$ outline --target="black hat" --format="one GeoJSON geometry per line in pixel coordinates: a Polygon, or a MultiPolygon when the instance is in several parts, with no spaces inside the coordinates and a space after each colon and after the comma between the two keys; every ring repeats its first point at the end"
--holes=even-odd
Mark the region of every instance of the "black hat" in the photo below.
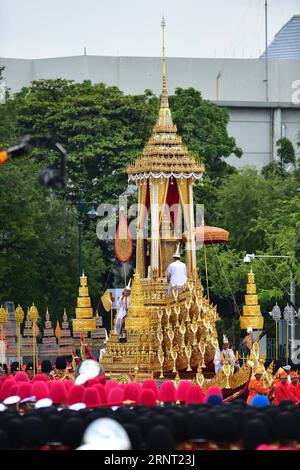
{"type": "Polygon", "coordinates": [[[43,360],[41,364],[41,371],[44,373],[49,373],[53,370],[52,365],[50,361],[51,360],[43,360]]]}
{"type": "Polygon", "coordinates": [[[8,439],[6,433],[2,430],[0,428],[0,451],[3,450],[8,450],[9,448],[9,444],[8,439]]]}
{"type": "Polygon", "coordinates": [[[66,357],[60,357],[60,356],[56,358],[55,367],[59,370],[65,370],[67,366],[67,362],[65,358],[66,357]]]}
{"type": "Polygon", "coordinates": [[[81,444],[83,435],[85,428],[84,423],[83,425],[83,420],[78,417],[71,417],[66,420],[63,425],[61,429],[61,440],[62,444],[70,448],[75,449],[81,444]]]}
{"type": "Polygon", "coordinates": [[[297,440],[299,436],[299,427],[297,418],[292,411],[281,411],[277,416],[275,420],[276,430],[276,435],[278,440],[283,444],[285,444],[293,440],[297,440]]]}
{"type": "Polygon", "coordinates": [[[190,417],[189,439],[191,440],[200,439],[209,440],[210,438],[210,431],[211,421],[210,417],[208,413],[200,412],[195,414],[191,419],[190,417]]]}
{"type": "Polygon", "coordinates": [[[16,372],[20,370],[19,367],[19,363],[16,361],[12,362],[12,363],[10,367],[10,369],[12,373],[15,372],[16,372]]]}
{"type": "Polygon", "coordinates": [[[259,445],[264,444],[270,444],[270,436],[266,425],[262,419],[255,418],[248,421],[245,428],[244,439],[244,446],[243,446],[245,450],[255,450],[259,445]]]}
{"type": "Polygon", "coordinates": [[[135,423],[136,419],[136,413],[126,407],[121,407],[116,410],[116,415],[121,418],[120,419],[119,421],[123,423],[135,423]]]}
{"type": "Polygon", "coordinates": [[[294,405],[293,401],[286,399],[288,400],[282,400],[279,405],[279,408],[282,409],[289,410],[289,409],[294,407],[294,405]]]}
{"type": "Polygon", "coordinates": [[[163,415],[158,415],[157,417],[156,415],[152,421],[152,425],[155,426],[162,426],[169,430],[171,434],[172,433],[173,435],[174,429],[172,423],[168,417],[163,415]]]}
{"type": "Polygon", "coordinates": [[[26,365],[26,371],[30,371],[34,369],[33,364],[33,362],[28,362],[26,365]]]}
{"type": "Polygon", "coordinates": [[[47,416],[45,421],[47,430],[47,442],[61,442],[61,431],[63,423],[63,416],[58,412],[52,414],[47,416]]]}
{"type": "MultiPolygon", "coordinates": [[[[212,421],[212,437],[214,441],[221,444],[224,443],[232,443],[237,440],[238,436],[238,428],[236,423],[233,417],[228,413],[221,412],[215,415],[214,419],[212,421]]],[[[209,414],[212,416],[212,413],[209,414]]]]}
{"type": "Polygon", "coordinates": [[[190,419],[186,413],[176,409],[174,410],[168,410],[168,411],[167,415],[170,420],[172,424],[174,437],[175,437],[176,442],[182,442],[187,440],[189,436],[189,423],[190,419]]]}
{"type": "Polygon", "coordinates": [[[143,439],[146,440],[148,436],[149,432],[151,428],[151,419],[145,416],[140,416],[136,419],[136,423],[138,427],[143,439]]]}
{"type": "Polygon", "coordinates": [[[22,423],[22,427],[21,434],[23,446],[28,449],[32,449],[43,446],[46,442],[47,438],[47,434],[46,427],[44,421],[40,418],[34,415],[23,418],[22,423]]]}
{"type": "Polygon", "coordinates": [[[166,426],[158,425],[152,427],[149,432],[146,444],[146,448],[150,450],[176,450],[176,445],[175,440],[173,436],[166,426]]]}
{"type": "Polygon", "coordinates": [[[246,421],[246,419],[244,411],[242,407],[238,406],[231,406],[229,410],[228,410],[230,414],[233,418],[234,419],[237,426],[239,435],[243,435],[245,427],[246,421]]]}
{"type": "Polygon", "coordinates": [[[137,425],[132,423],[123,423],[123,427],[127,433],[131,443],[131,448],[134,450],[141,450],[143,447],[143,439],[139,429],[137,425]]]}
{"type": "Polygon", "coordinates": [[[20,417],[16,416],[11,418],[7,421],[5,428],[9,442],[9,445],[11,449],[20,449],[22,445],[21,432],[23,419],[20,417]]]}

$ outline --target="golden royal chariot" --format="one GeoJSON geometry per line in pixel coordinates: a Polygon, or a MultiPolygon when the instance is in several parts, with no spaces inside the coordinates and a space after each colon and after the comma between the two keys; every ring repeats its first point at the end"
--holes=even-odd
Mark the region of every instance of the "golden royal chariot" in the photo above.
{"type": "MultiPolygon", "coordinates": [[[[128,168],[129,181],[137,186],[138,194],[138,213],[136,231],[136,265],[129,308],[125,322],[127,337],[127,343],[120,343],[117,334],[111,331],[102,361],[103,366],[110,377],[121,380],[133,374],[141,380],[145,378],[173,378],[177,380],[181,378],[189,378],[198,382],[205,390],[211,385],[217,385],[229,395],[236,396],[247,387],[253,367],[265,358],[259,358],[258,343],[255,343],[249,358],[235,373],[224,357],[223,368],[214,376],[213,361],[216,349],[219,348],[216,323],[219,319],[216,306],[212,305],[204,292],[196,265],[196,238],[200,233],[203,243],[210,242],[226,241],[228,234],[225,230],[207,227],[195,228],[194,217],[193,186],[203,178],[204,168],[188,150],[182,141],[172,120],[167,91],[165,49],[163,44],[162,73],[162,92],[158,117],[151,136],[142,153],[128,168]],[[182,290],[173,289],[169,294],[166,269],[172,258],[178,243],[182,241],[182,232],[176,233],[176,218],[183,218],[185,229],[185,260],[187,268],[188,282],[182,290]],[[146,212],[149,218],[150,236],[145,238],[146,212]],[[150,260],[147,264],[146,245],[150,247],[150,260]],[[175,211],[169,216],[171,207],[178,207],[175,211]]],[[[257,299],[254,275],[250,272],[247,286],[246,303],[242,320],[244,328],[251,326],[255,328],[263,321],[257,299]]]]}

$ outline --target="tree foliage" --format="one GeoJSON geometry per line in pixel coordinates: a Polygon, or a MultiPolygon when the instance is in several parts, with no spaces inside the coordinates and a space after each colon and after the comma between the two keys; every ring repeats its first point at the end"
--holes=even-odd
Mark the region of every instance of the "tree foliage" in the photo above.
{"type": "Polygon", "coordinates": [[[219,177],[227,173],[229,167],[223,159],[233,154],[239,157],[242,155],[242,150],[236,146],[235,139],[229,136],[227,130],[227,126],[229,122],[229,116],[227,108],[221,108],[208,101],[203,98],[200,92],[192,88],[185,89],[177,88],[175,93],[170,102],[173,116],[179,131],[190,151],[194,152],[205,161],[206,175],[212,178],[219,177]]]}
{"type": "Polygon", "coordinates": [[[292,143],[287,137],[283,137],[279,139],[278,139],[276,143],[277,148],[277,154],[280,160],[281,166],[282,167],[285,165],[290,164],[295,165],[295,151],[292,143]]]}
{"type": "Polygon", "coordinates": [[[56,198],[52,192],[41,187],[38,180],[38,167],[27,158],[4,165],[0,172],[0,213],[2,214],[0,232],[0,254],[1,258],[0,269],[1,301],[11,299],[25,307],[29,306],[34,302],[38,306],[40,313],[44,315],[47,305],[54,318],[62,314],[63,308],[67,307],[69,313],[73,311],[76,294],[75,287],[77,283],[75,257],[77,251],[76,222],[76,215],[74,210],[71,206],[56,198]]]}

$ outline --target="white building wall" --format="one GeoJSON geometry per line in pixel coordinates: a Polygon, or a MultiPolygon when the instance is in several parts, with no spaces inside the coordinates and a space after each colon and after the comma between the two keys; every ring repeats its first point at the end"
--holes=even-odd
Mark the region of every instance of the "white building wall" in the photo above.
{"type": "MultiPolygon", "coordinates": [[[[300,104],[292,103],[292,97],[295,92],[293,86],[296,80],[300,80],[300,60],[269,60],[269,102],[266,102],[265,64],[263,59],[212,59],[190,58],[167,58],[167,77],[169,94],[173,94],[177,87],[187,88],[194,87],[202,92],[203,97],[229,109],[230,115],[229,134],[235,138],[238,146],[243,147],[244,153],[243,158],[230,157],[227,161],[239,167],[248,165],[260,168],[276,157],[275,141],[283,135],[292,140],[298,156],[297,135],[300,129],[300,104]],[[217,77],[219,73],[218,92],[217,97],[217,77]]],[[[23,86],[28,86],[32,80],[54,78],[72,79],[79,82],[88,79],[95,83],[102,82],[108,85],[117,86],[126,93],[133,94],[143,93],[148,88],[158,95],[161,89],[161,58],[143,57],[76,56],[70,57],[31,60],[17,59],[0,59],[0,64],[5,66],[4,78],[7,86],[14,92],[19,90],[23,86]]]]}

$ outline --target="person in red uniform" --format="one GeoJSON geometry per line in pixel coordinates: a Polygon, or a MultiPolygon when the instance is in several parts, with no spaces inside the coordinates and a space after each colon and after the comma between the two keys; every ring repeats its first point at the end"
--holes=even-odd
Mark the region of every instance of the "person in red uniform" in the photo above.
{"type": "Polygon", "coordinates": [[[275,385],[274,392],[274,402],[272,402],[276,405],[278,405],[284,400],[289,400],[289,384],[287,380],[288,378],[288,374],[284,371],[282,372],[281,372],[279,376],[280,382],[275,385]]]}
{"type": "Polygon", "coordinates": [[[249,392],[247,400],[247,404],[250,405],[251,403],[253,398],[258,394],[264,395],[268,395],[269,391],[269,388],[265,388],[262,378],[264,371],[263,367],[259,366],[255,369],[254,378],[250,380],[248,388],[249,392]]]}
{"type": "Polygon", "coordinates": [[[293,401],[293,403],[298,404],[300,401],[300,385],[298,380],[299,378],[298,373],[294,371],[293,370],[290,374],[291,383],[289,383],[288,391],[289,393],[289,399],[293,401]]]}
{"type": "Polygon", "coordinates": [[[67,367],[67,362],[65,358],[66,357],[57,357],[56,359],[54,372],[52,376],[51,374],[50,380],[56,380],[60,381],[69,380],[75,381],[75,379],[74,374],[70,373],[67,367]]]}

